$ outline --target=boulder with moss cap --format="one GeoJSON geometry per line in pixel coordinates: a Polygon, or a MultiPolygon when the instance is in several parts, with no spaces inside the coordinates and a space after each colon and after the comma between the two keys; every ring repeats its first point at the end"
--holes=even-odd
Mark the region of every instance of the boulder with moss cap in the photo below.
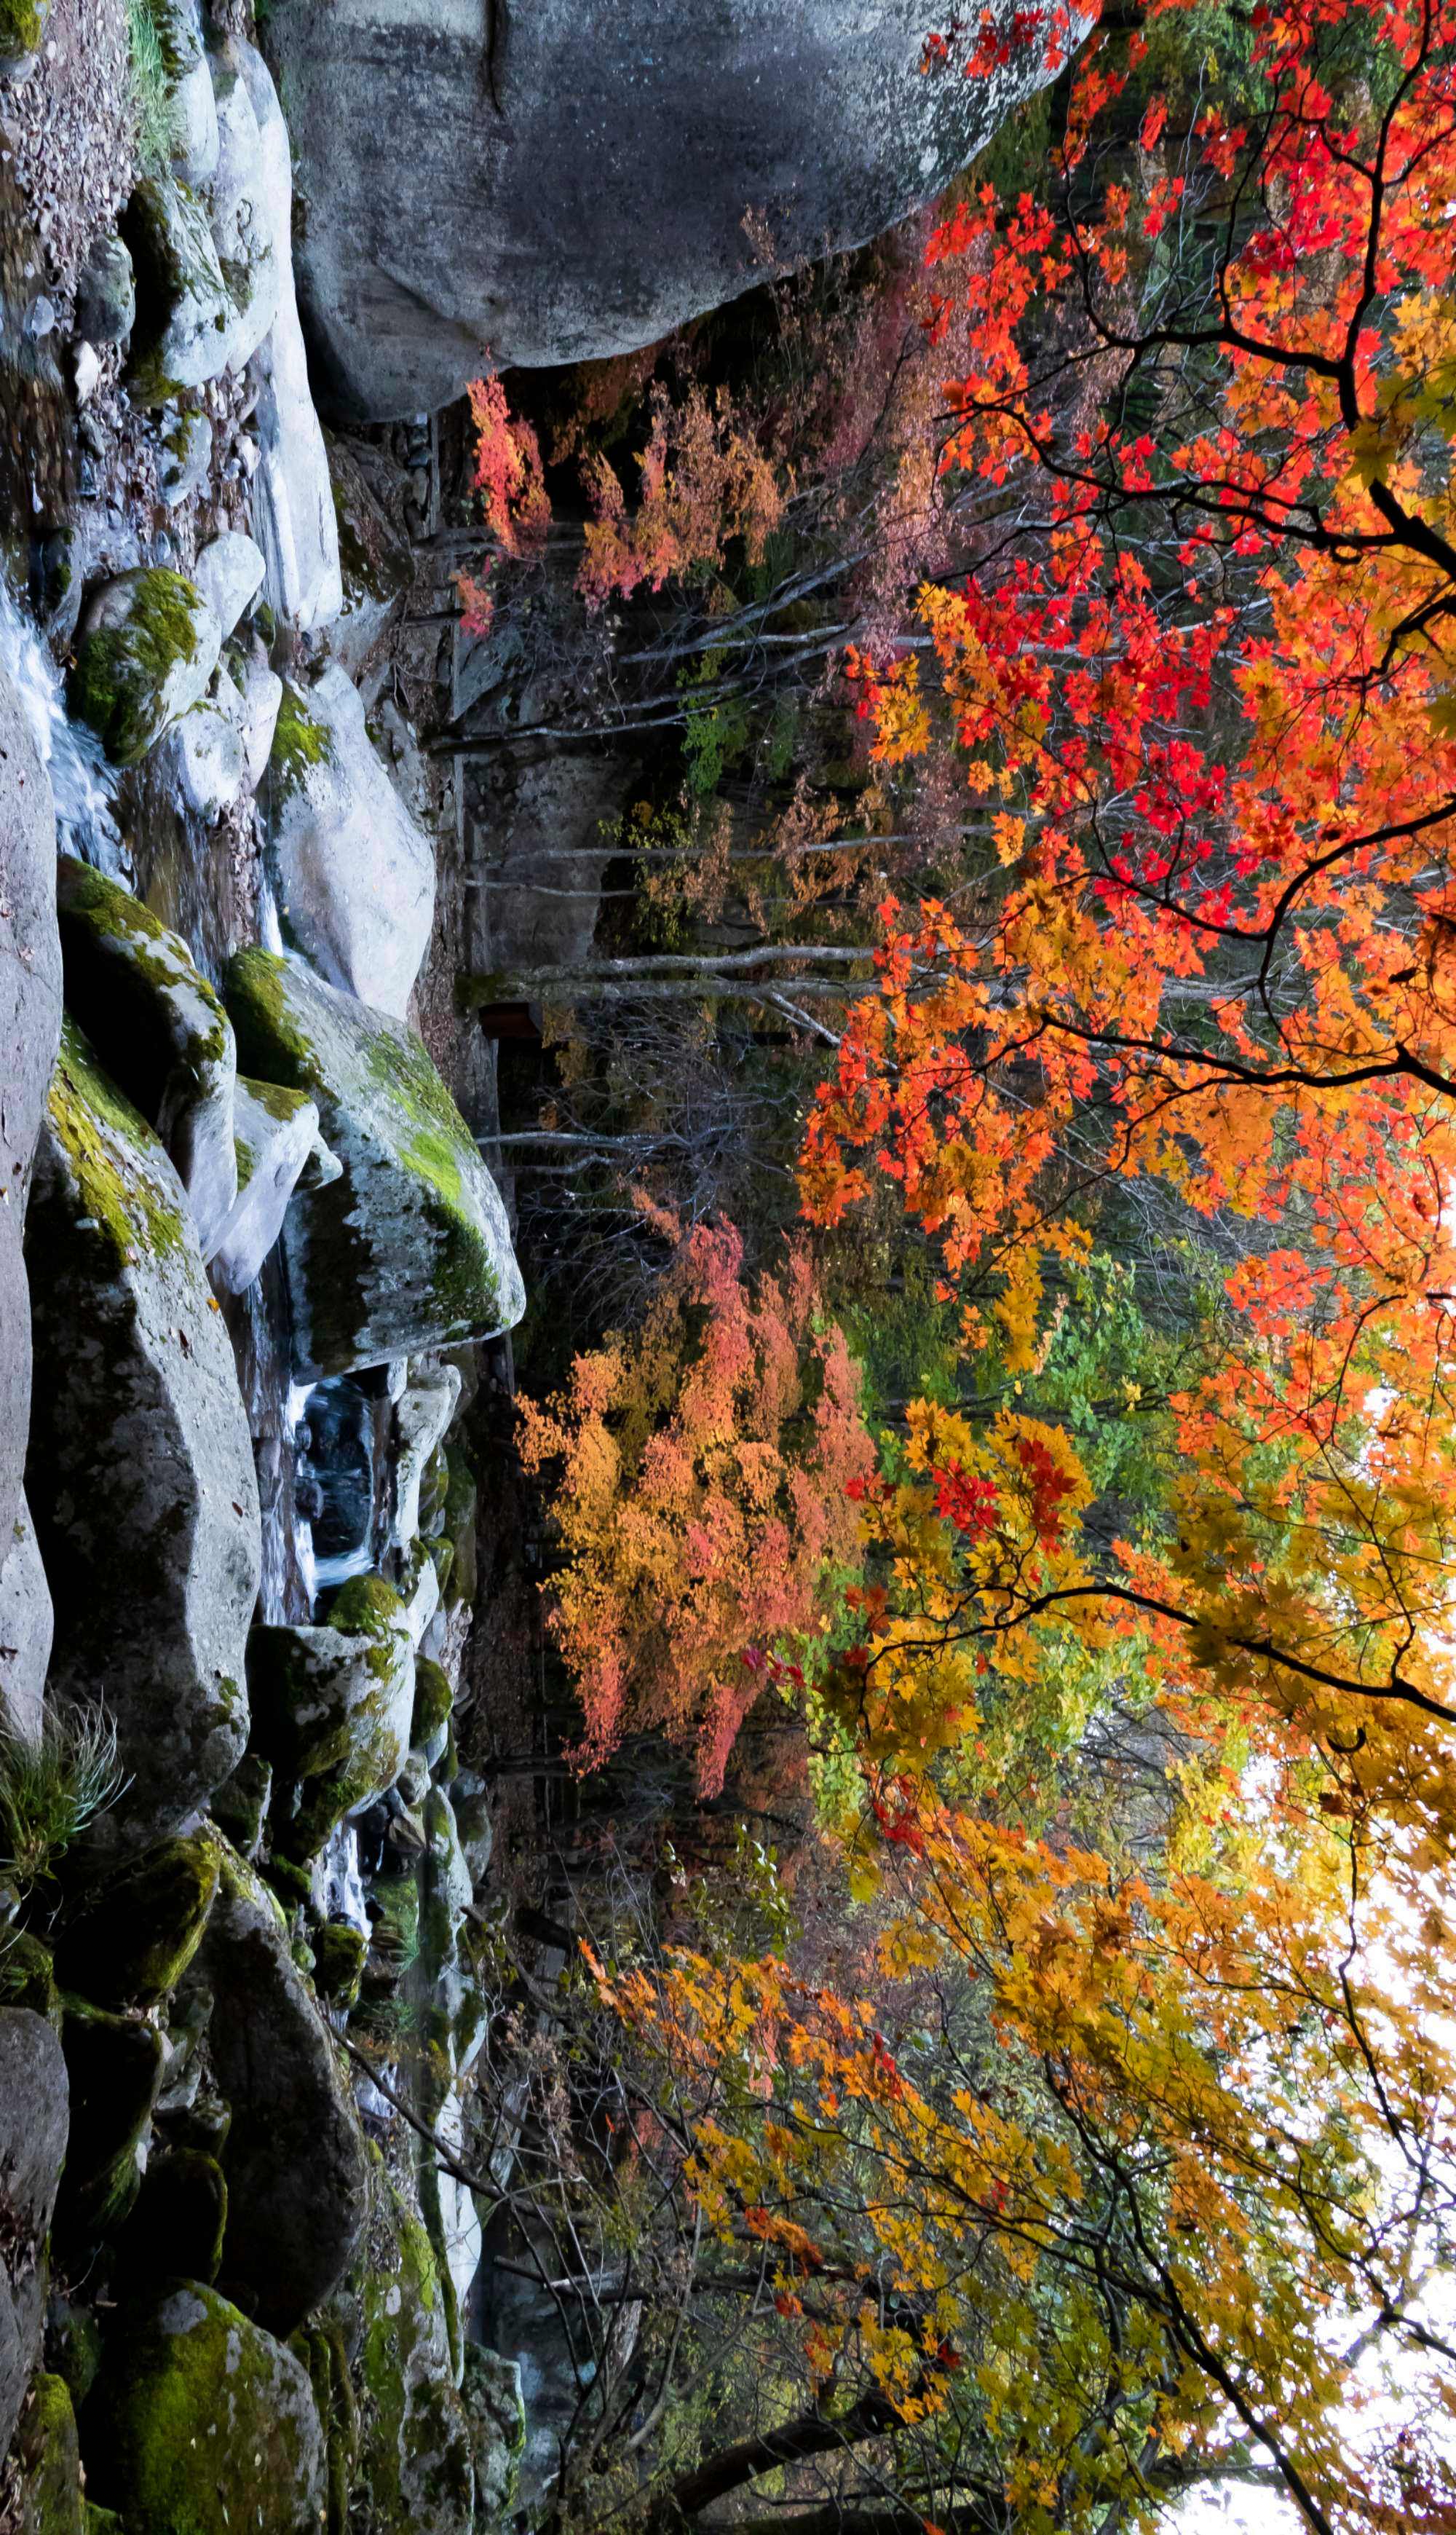
{"type": "Polygon", "coordinates": [[[48,1576],[63,1577],[49,1684],[51,1700],[86,1703],[103,1684],[129,1785],[88,1835],[98,1859],[171,1834],[236,1764],[248,1740],[244,1656],[261,1565],[261,1520],[250,1434],[226,1332],[209,1290],[185,1192],[158,1139],[104,1073],[83,1035],[68,1020],[36,1161],[29,1229],[37,1376],[26,1488],[48,1576]]]}
{"type": "Polygon", "coordinates": [[[211,1256],[238,1193],[234,1112],[236,1065],[232,1028],[219,998],[197,968],[184,942],[161,923],[144,901],[93,867],[66,856],[58,866],[57,895],[68,1009],[76,1016],[109,1074],[155,1129],[183,1180],[205,1262],[211,1256]]]}
{"type": "Polygon", "coordinates": [[[168,567],[151,566],[126,572],[104,586],[84,616],[69,692],[72,710],[98,733],[114,765],[135,766],[173,724],[204,697],[217,664],[221,639],[216,617],[194,584],[168,567]]]}
{"type": "Polygon", "coordinates": [[[187,2280],[127,2306],[108,2336],[104,2364],[86,2410],[88,2484],[133,2535],[319,2535],[326,2491],[324,2440],[307,2371],[295,2356],[211,2288],[187,2280]]]}
{"type": "Polygon", "coordinates": [[[329,987],[298,965],[256,949],[241,953],[229,965],[225,994],[243,1061],[251,1074],[306,1092],[318,1102],[323,1136],[343,1166],[337,1182],[300,1194],[287,1211],[283,1235],[297,1378],[307,1381],[499,1332],[516,1324],[525,1300],[502,1201],[466,1127],[420,1041],[404,1024],[329,987]]]}
{"type": "Polygon", "coordinates": [[[217,1886],[216,1845],[203,1832],[167,1840],[128,1862],[78,1900],[65,1914],[55,1948],[61,1981],[103,2006],[152,2008],[178,1982],[196,1952],[217,1886]]]}

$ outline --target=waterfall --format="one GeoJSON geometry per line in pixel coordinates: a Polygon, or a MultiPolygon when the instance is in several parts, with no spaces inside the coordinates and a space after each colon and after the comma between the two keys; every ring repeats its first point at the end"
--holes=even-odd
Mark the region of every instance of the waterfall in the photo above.
{"type": "Polygon", "coordinates": [[[14,687],[52,785],[59,850],[96,865],[115,878],[132,882],[132,868],[113,817],[114,777],[96,734],[68,718],[60,678],[38,632],[0,580],[0,672],[14,687]]]}

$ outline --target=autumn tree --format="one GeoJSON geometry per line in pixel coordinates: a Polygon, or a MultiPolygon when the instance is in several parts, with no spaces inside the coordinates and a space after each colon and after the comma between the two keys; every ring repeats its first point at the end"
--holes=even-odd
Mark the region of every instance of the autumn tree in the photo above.
{"type": "MultiPolygon", "coordinates": [[[[1456,2365],[1430,2293],[1449,2257],[1455,2177],[1444,2011],[1453,1833],[1451,1250],[1453,717],[1449,205],[1456,196],[1456,12],[1295,3],[1254,15],[1243,97],[1156,93],[1119,121],[1166,9],[1077,63],[1047,196],[966,201],[931,244],[944,307],[970,310],[973,362],[949,384],[940,478],[980,539],[964,586],[927,585],[909,642],[850,660],[889,791],[950,768],[991,831],[954,902],[886,907],[879,991],[853,1014],[805,1149],[805,1199],[821,1222],[849,1219],[887,1184],[936,1245],[969,1358],[1011,1378],[1011,1396],[911,1408],[900,1461],[863,1484],[862,1632],[829,1687],[866,1768],[869,1843],[905,1861],[907,1906],[859,1994],[806,1987],[778,1955],[729,1968],[690,1953],[651,1979],[603,1975],[622,2012],[703,2089],[691,2136],[698,2200],[726,2243],[766,2245],[807,2377],[804,2440],[866,2460],[826,2492],[823,2524],[1125,2526],[1205,2473],[1264,2473],[1311,2529],[1450,2525],[1456,2499],[1439,2443],[1369,2396],[1421,2368],[1448,2409],[1456,2365]],[[1049,1340],[1096,1240],[1134,1192],[1164,1243],[1216,1232],[1225,1252],[1212,1353],[1163,1403],[1165,1472],[1139,1522],[1106,1495],[1064,1419],[1037,1413],[1049,1340]],[[1157,1852],[1138,1858],[1111,1815],[1095,1847],[1071,1838],[1071,1791],[1096,1720],[1073,1697],[1060,1765],[1026,1805],[983,1729],[1086,1668],[1144,1685],[1173,1803],[1157,1852]],[[896,1970],[947,2001],[933,2047],[908,2063],[885,2034],[876,1985],[896,1970]],[[985,2004],[978,2047],[965,2049],[948,2009],[962,1982],[985,2004]]],[[[944,75],[987,67],[976,34],[943,44],[944,75]]]]}
{"type": "Polygon", "coordinates": [[[716,1794],[740,1723],[767,1685],[771,1659],[797,1664],[796,1642],[815,1629],[826,1570],[851,1558],[857,1527],[849,1490],[868,1473],[873,1453],[858,1412],[856,1376],[839,1330],[820,1317],[809,1257],[800,1249],[752,1288],[743,1275],[742,1242],[732,1227],[700,1225],[683,1234],[669,1217],[658,1223],[674,1247],[640,1328],[576,1359],[566,1389],[548,1402],[522,1405],[521,1452],[528,1470],[555,1469],[552,1504],[563,1562],[554,1582],[551,1627],[582,1704],[581,1765],[600,1764],[628,1731],[653,1725],[694,1751],[699,1791],[716,1794]]]}

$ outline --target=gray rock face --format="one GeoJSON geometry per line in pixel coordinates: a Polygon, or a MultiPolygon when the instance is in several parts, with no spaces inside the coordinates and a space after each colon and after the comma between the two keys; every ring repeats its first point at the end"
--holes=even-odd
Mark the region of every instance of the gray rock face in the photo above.
{"type": "Polygon", "coordinates": [[[28,2381],[39,2353],[44,2290],[44,2248],[67,2143],[69,2124],[67,2075],[60,2040],[46,2019],[25,2008],[0,2010],[0,2457],[9,2446],[28,2381]]]}
{"type": "Polygon", "coordinates": [[[26,1484],[48,1576],[59,1593],[49,1696],[82,1702],[103,1695],[116,1719],[129,1789],[95,1828],[98,1851],[135,1847],[172,1832],[237,1762],[246,1742],[245,1646],[261,1567],[260,1510],[249,1434],[226,1331],[210,1295],[183,1188],[159,1141],[100,1070],[93,1053],[68,1021],[36,1162],[30,1228],[37,1379],[26,1484]]]}
{"type": "Polygon", "coordinates": [[[210,2031],[214,2074],[232,2113],[224,2156],[229,2211],[221,2277],[223,2287],[245,2293],[268,2329],[283,2336],[336,2285],[351,2261],[367,2213],[364,2143],[332,2040],[308,1986],[292,1960],[287,1933],[272,1895],[237,1855],[221,1843],[220,1883],[199,1959],[215,2004],[210,2031]]]}
{"type": "Polygon", "coordinates": [[[43,1694],[53,1636],[53,1608],[44,1569],[26,1498],[22,1494],[9,1541],[0,1557],[0,1728],[33,1743],[40,1737],[43,1713],[43,1694]]]}
{"type": "Polygon", "coordinates": [[[77,330],[84,340],[99,347],[126,340],[131,332],[136,312],[135,285],[131,254],[119,235],[103,232],[92,244],[79,280],[77,291],[77,330]]]}
{"type": "Polygon", "coordinates": [[[327,1154],[320,1137],[317,1104],[298,1093],[239,1081],[233,1105],[239,1192],[218,1239],[212,1262],[214,1275],[228,1292],[240,1293],[253,1283],[278,1236],[289,1200],[316,1151],[327,1154]]]}
{"type": "Polygon", "coordinates": [[[228,38],[217,47],[211,66],[220,148],[211,189],[212,233],[235,312],[228,332],[227,366],[236,371],[252,356],[275,320],[290,253],[287,225],[279,226],[275,190],[270,185],[258,121],[242,69],[239,46],[228,38]]]}
{"type": "Polygon", "coordinates": [[[394,1536],[397,1546],[407,1547],[417,1535],[420,1519],[420,1486],[427,1463],[443,1439],[456,1410],[461,1391],[461,1375],[455,1365],[421,1369],[409,1382],[394,1406],[395,1454],[395,1518],[394,1536]]]}
{"type": "Polygon", "coordinates": [[[226,642],[263,584],[265,569],[264,557],[252,538],[237,530],[226,530],[210,540],[199,552],[193,570],[193,582],[215,615],[221,639],[226,642]]]}
{"type": "Polygon", "coordinates": [[[56,883],[68,1003],[111,1076],[160,1135],[183,1184],[205,1261],[211,1255],[237,1196],[237,1168],[234,1146],[235,1051],[230,1023],[216,995],[195,966],[186,946],[137,897],[98,871],[68,857],[60,862],[56,883]]]}
{"type": "Polygon", "coordinates": [[[593,13],[587,36],[576,0],[533,0],[530,8],[489,9],[461,0],[297,0],[270,16],[265,36],[287,97],[308,216],[299,280],[334,408],[351,416],[395,417],[449,402],[486,364],[556,364],[638,347],[767,277],[743,231],[747,211],[763,216],[777,268],[870,238],[938,193],[1039,80],[1035,53],[989,80],[918,75],[927,15],[914,0],[654,0],[593,13]]]}
{"type": "MultiPolygon", "coordinates": [[[[338,535],[325,444],[314,402],[290,268],[280,278],[277,314],[253,358],[259,390],[255,418],[261,456],[254,480],[254,527],[267,561],[266,599],[278,618],[305,633],[332,625],[343,603],[338,535]]],[[[292,168],[289,135],[269,71],[254,47],[239,41],[235,51],[259,132],[263,195],[272,235],[280,242],[280,261],[292,233],[292,168]]]]}
{"type": "Polygon", "coordinates": [[[406,810],[369,737],[362,700],[346,674],[331,663],[311,687],[285,689],[265,791],[274,876],[284,936],[330,983],[400,1020],[429,940],[434,910],[435,865],[431,840],[406,810]]]}
{"type": "Polygon", "coordinates": [[[0,1563],[7,1555],[21,1500],[30,1394],[30,1330],[22,1232],[33,1148],[42,1118],[61,1026],[61,965],[55,914],[55,820],[48,781],[18,696],[7,678],[0,674],[0,1563]]]}
{"type": "Polygon", "coordinates": [[[220,374],[227,362],[235,311],[220,265],[206,209],[198,197],[169,173],[143,176],[124,216],[124,234],[137,275],[137,309],[128,385],[135,402],[160,404],[179,388],[199,388],[220,374]]]}
{"type": "Polygon", "coordinates": [[[305,1092],[318,1103],[323,1137],[343,1167],[337,1182],[300,1194],[288,1207],[283,1236],[298,1380],[309,1380],[455,1344],[515,1326],[524,1307],[524,1294],[500,1195],[422,1044],[403,1024],[323,984],[300,964],[250,949],[229,964],[227,998],[242,1060],[252,1075],[305,1092]]]}

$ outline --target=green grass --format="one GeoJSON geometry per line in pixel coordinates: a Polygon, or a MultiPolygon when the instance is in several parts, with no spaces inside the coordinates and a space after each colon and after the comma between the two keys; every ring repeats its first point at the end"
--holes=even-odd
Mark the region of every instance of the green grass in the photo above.
{"type": "Polygon", "coordinates": [[[38,1739],[0,1731],[0,1867],[25,1887],[43,1881],[83,1831],[114,1804],[128,1782],[120,1764],[115,1724],[100,1701],[66,1710],[46,1710],[38,1739]]]}
{"type": "Polygon", "coordinates": [[[146,172],[156,177],[169,170],[174,139],[174,118],[170,81],[153,18],[146,0],[127,0],[131,91],[137,113],[137,157],[146,172]]]}

